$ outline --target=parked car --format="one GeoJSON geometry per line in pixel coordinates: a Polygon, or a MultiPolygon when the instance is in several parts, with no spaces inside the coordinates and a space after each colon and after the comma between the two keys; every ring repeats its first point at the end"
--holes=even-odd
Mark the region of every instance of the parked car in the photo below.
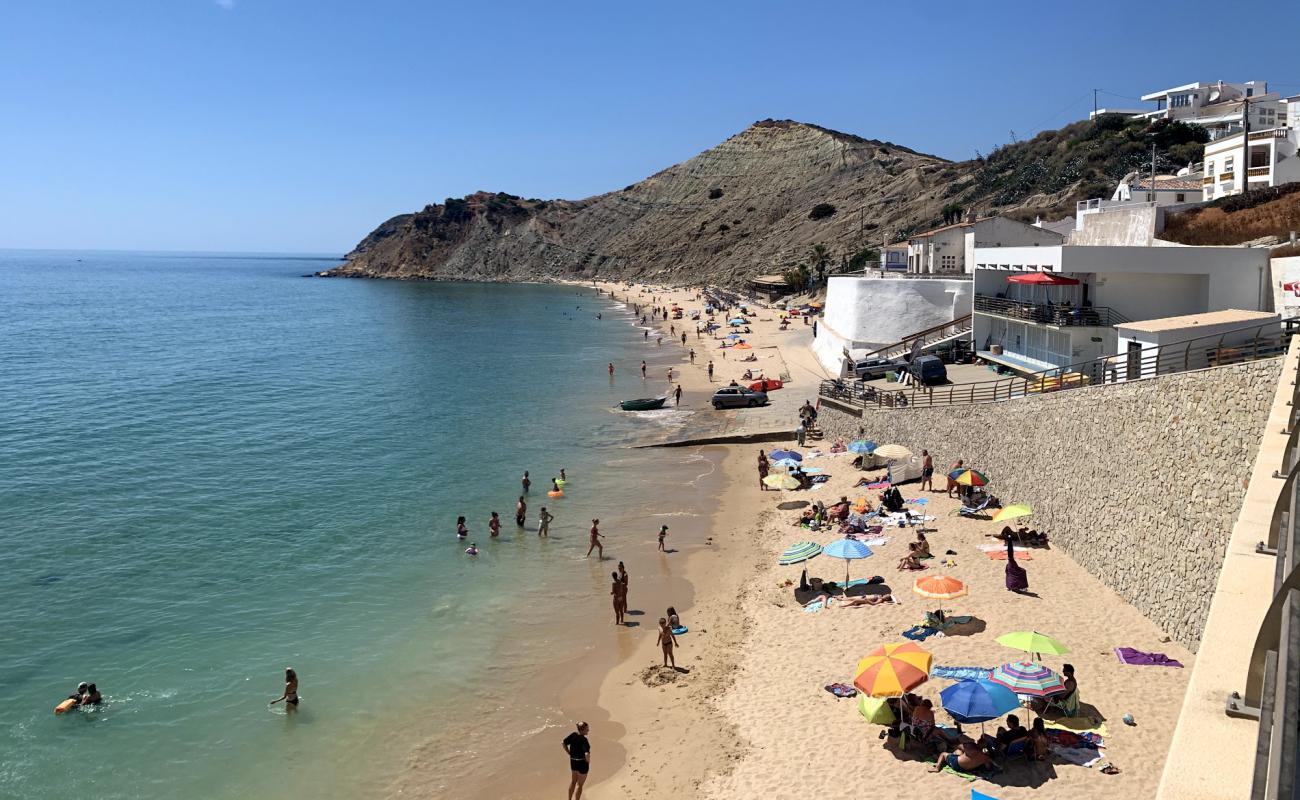
{"type": "Polygon", "coordinates": [[[854,372],[857,380],[872,380],[884,377],[887,373],[905,368],[906,364],[890,359],[874,358],[857,362],[854,366],[854,372]]]}
{"type": "Polygon", "coordinates": [[[717,389],[712,398],[712,404],[715,409],[746,407],[754,407],[768,404],[768,397],[765,392],[755,391],[743,386],[728,386],[717,389]]]}
{"type": "Polygon", "coordinates": [[[946,369],[941,359],[937,356],[926,355],[918,357],[908,365],[907,370],[918,384],[929,385],[947,382],[946,369]]]}

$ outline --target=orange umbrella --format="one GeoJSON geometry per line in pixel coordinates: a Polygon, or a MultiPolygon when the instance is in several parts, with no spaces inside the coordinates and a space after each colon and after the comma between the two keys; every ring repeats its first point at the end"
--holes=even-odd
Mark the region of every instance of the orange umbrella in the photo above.
{"type": "Polygon", "coordinates": [[[964,596],[968,593],[965,584],[956,578],[944,575],[935,575],[917,578],[913,587],[914,592],[921,596],[933,599],[948,600],[964,596]]]}
{"type": "Polygon", "coordinates": [[[868,509],[869,505],[866,496],[861,496],[856,498],[852,506],[853,510],[858,513],[863,513],[868,509]]]}
{"type": "Polygon", "coordinates": [[[857,666],[854,686],[865,695],[873,697],[895,697],[904,694],[927,680],[932,664],[932,655],[912,642],[885,645],[861,659],[857,666]]]}
{"type": "Polygon", "coordinates": [[[742,342],[733,346],[733,349],[752,349],[751,345],[742,342]]]}

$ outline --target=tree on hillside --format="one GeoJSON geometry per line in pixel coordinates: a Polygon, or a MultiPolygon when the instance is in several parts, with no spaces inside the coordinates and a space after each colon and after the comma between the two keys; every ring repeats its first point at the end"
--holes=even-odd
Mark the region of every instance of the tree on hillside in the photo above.
{"type": "Polygon", "coordinates": [[[791,270],[785,272],[783,276],[788,286],[797,293],[805,291],[808,287],[812,276],[810,271],[807,265],[801,265],[791,270]]]}
{"type": "Polygon", "coordinates": [[[819,282],[824,281],[826,270],[831,260],[831,255],[829,250],[824,244],[813,244],[811,248],[809,263],[817,275],[819,282]]]}

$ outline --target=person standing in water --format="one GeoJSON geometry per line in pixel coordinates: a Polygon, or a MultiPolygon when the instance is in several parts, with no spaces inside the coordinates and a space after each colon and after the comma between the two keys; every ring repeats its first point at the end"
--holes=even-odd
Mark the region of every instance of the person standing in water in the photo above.
{"type": "Polygon", "coordinates": [[[611,378],[613,377],[615,372],[615,367],[611,361],[608,365],[608,373],[611,378]]]}
{"type": "Polygon", "coordinates": [[[516,523],[518,527],[523,528],[525,521],[527,509],[527,505],[523,496],[521,495],[518,500],[516,511],[516,523]]]}
{"type": "Polygon", "coordinates": [[[467,536],[469,536],[469,528],[465,527],[465,517],[456,517],[456,539],[463,539],[467,536]]]}
{"type": "Polygon", "coordinates": [[[560,479],[567,484],[567,478],[566,471],[563,467],[560,470],[560,479]]]}
{"type": "Polygon", "coordinates": [[[603,560],[603,546],[600,541],[602,537],[598,529],[599,519],[593,519],[590,531],[590,544],[589,549],[585,557],[589,557],[593,549],[598,550],[598,559],[603,560]]]}
{"type": "Polygon", "coordinates": [[[645,379],[646,376],[647,366],[646,362],[643,360],[641,363],[640,368],[642,379],[645,379]]]}
{"type": "Polygon", "coordinates": [[[611,593],[615,617],[615,625],[622,625],[624,622],[624,617],[626,610],[626,601],[627,587],[621,580],[617,572],[612,572],[611,575],[612,580],[611,593]]]}
{"type": "Polygon", "coordinates": [[[658,642],[661,646],[663,654],[663,667],[667,667],[671,664],[672,668],[676,670],[674,651],[674,647],[678,644],[666,618],[660,618],[659,625],[658,642]]]}
{"type": "Polygon", "coordinates": [[[591,746],[587,738],[589,727],[586,722],[579,722],[575,733],[570,733],[563,741],[562,746],[569,758],[571,773],[571,780],[568,790],[568,800],[580,800],[584,784],[589,771],[591,746]]]}
{"type": "Polygon", "coordinates": [[[500,532],[500,522],[498,512],[492,510],[488,525],[491,537],[498,537],[500,532]]]}
{"type": "Polygon", "coordinates": [[[555,518],[547,511],[546,507],[542,507],[539,516],[539,520],[538,537],[549,537],[549,524],[555,518]]]}
{"type": "Polygon", "coordinates": [[[619,561],[617,569],[619,577],[625,586],[630,585],[629,577],[623,561],[619,561]]]}
{"type": "Polygon", "coordinates": [[[521,483],[522,487],[522,493],[526,495],[529,491],[531,484],[529,473],[530,472],[526,470],[523,475],[521,483]]]}
{"type": "Polygon", "coordinates": [[[278,698],[270,702],[270,705],[274,705],[282,701],[286,702],[286,708],[291,710],[296,709],[299,703],[299,697],[298,693],[299,683],[298,678],[294,669],[290,667],[285,669],[285,686],[282,695],[278,698]]]}

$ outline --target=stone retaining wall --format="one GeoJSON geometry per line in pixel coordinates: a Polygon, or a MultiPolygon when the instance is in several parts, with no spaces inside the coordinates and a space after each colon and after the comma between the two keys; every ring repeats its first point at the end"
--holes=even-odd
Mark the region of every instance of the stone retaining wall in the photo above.
{"type": "Polygon", "coordinates": [[[1197,648],[1230,533],[1241,504],[1280,371],[1279,358],[1118,385],[1089,388],[992,404],[908,409],[867,409],[859,416],[824,404],[818,421],[829,439],[856,438],[861,427],[870,440],[932,451],[940,475],[958,458],[990,475],[992,492],[1005,503],[1028,502],[1035,510],[1031,526],[1050,534],[1054,543],[1177,640],[1193,650],[1197,648]]]}

